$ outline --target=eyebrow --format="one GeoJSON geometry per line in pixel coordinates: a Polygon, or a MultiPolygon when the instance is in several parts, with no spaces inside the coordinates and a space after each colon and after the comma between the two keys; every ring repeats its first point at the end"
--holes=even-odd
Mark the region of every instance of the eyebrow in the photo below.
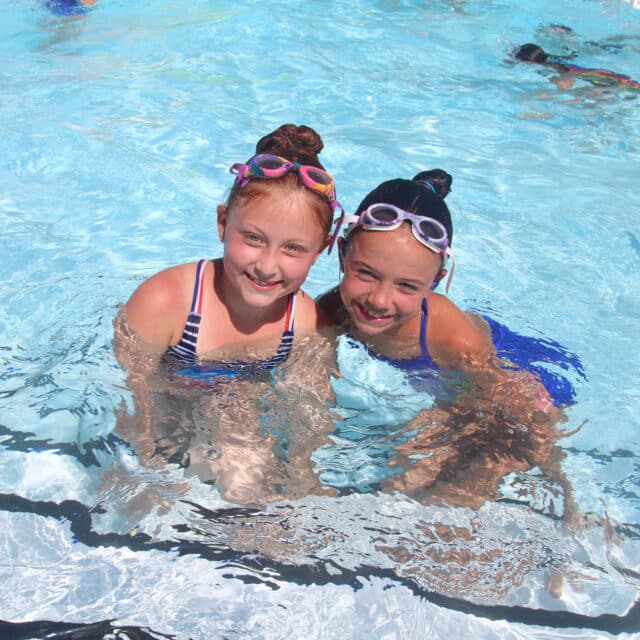
{"type": "MultiPolygon", "coordinates": [[[[419,286],[427,283],[426,279],[422,279],[410,277],[404,277],[400,278],[394,278],[394,282],[409,283],[414,284],[419,286]]],[[[354,260],[353,263],[354,267],[358,268],[359,267],[364,268],[368,270],[377,275],[381,272],[367,263],[360,260],[354,260]]]]}
{"type": "MultiPolygon", "coordinates": [[[[243,223],[237,225],[238,230],[243,233],[247,233],[247,232],[266,237],[268,238],[269,234],[264,231],[260,226],[255,223],[243,223]]],[[[307,246],[313,242],[308,239],[309,238],[295,237],[284,239],[283,244],[298,244],[307,246]]]]}

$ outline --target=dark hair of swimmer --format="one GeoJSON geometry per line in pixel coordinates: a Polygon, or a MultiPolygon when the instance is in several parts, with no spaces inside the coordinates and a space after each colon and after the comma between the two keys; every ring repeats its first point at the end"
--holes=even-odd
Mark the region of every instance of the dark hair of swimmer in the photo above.
{"type": "Polygon", "coordinates": [[[372,204],[381,203],[391,204],[405,211],[437,220],[446,228],[450,246],[453,238],[453,227],[450,212],[441,195],[443,182],[450,185],[444,188],[445,196],[448,191],[452,180],[450,175],[441,170],[432,170],[418,173],[412,180],[402,179],[395,179],[384,182],[377,187],[366,196],[357,208],[355,214],[359,215],[372,204]],[[435,176],[435,182],[423,179],[424,174],[433,179],[435,176]]]}
{"type": "Polygon", "coordinates": [[[549,57],[541,47],[535,44],[529,43],[520,46],[515,53],[515,58],[520,60],[537,63],[544,63],[548,61],[549,57]]]}
{"type": "Polygon", "coordinates": [[[427,183],[431,186],[439,197],[443,199],[451,192],[452,176],[442,169],[433,169],[420,172],[411,179],[414,181],[421,181],[427,183]]]}
{"type": "Polygon", "coordinates": [[[256,145],[256,154],[272,154],[281,156],[292,162],[313,166],[324,169],[318,157],[324,146],[321,137],[310,127],[304,125],[284,124],[260,139],[256,145]]]}

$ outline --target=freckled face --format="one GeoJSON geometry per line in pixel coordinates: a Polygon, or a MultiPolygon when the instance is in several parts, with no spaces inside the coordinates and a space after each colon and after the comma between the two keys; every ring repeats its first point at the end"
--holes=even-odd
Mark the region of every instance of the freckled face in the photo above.
{"type": "Polygon", "coordinates": [[[341,298],[356,330],[365,336],[401,333],[403,325],[420,312],[422,300],[427,294],[441,267],[441,257],[420,244],[413,236],[409,224],[403,224],[398,230],[390,231],[358,230],[348,243],[344,260],[344,273],[340,286],[341,298]]]}
{"type": "Polygon", "coordinates": [[[311,267],[324,247],[326,238],[309,203],[309,196],[303,190],[285,191],[273,189],[245,202],[241,200],[230,210],[223,206],[218,208],[218,227],[220,238],[224,243],[223,269],[225,286],[250,307],[264,308],[301,287],[311,267]]]}

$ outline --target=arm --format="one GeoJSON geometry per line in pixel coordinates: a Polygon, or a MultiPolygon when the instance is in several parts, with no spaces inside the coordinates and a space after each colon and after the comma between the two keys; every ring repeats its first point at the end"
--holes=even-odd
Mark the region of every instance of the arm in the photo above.
{"type": "MultiPolygon", "coordinates": [[[[176,424],[183,428],[190,417],[183,409],[168,411],[166,406],[167,394],[163,394],[154,375],[161,352],[132,332],[127,323],[126,311],[123,307],[114,321],[114,333],[113,348],[118,361],[127,375],[126,382],[132,396],[134,407],[133,413],[128,412],[124,398],[116,417],[115,433],[125,441],[135,447],[140,463],[161,473],[165,466],[165,459],[176,452],[165,448],[169,442],[169,449],[176,441],[176,424]]],[[[158,476],[158,481],[150,480],[140,484],[139,472],[125,464],[113,463],[100,474],[101,492],[114,492],[122,497],[118,502],[118,513],[129,520],[131,527],[137,524],[153,509],[169,509],[172,503],[171,495],[179,496],[189,488],[187,484],[158,476]]]]}
{"type": "Polygon", "coordinates": [[[167,405],[177,402],[184,405],[186,401],[174,393],[167,395],[166,382],[157,376],[159,362],[168,345],[178,342],[188,313],[190,302],[187,295],[192,287],[195,267],[193,263],[169,268],[147,279],[139,286],[119,313],[114,322],[114,351],[120,365],[127,374],[127,385],[133,397],[134,411],[132,416],[123,407],[117,419],[116,432],[129,442],[135,445],[142,460],[147,463],[154,457],[158,440],[163,440],[162,432],[176,431],[168,424],[172,421],[184,423],[185,419],[177,417],[188,412],[167,405]]]}
{"type": "Polygon", "coordinates": [[[342,322],[344,319],[344,309],[338,286],[337,286],[316,298],[316,303],[322,310],[332,321],[335,324],[342,322]]]}
{"type": "Polygon", "coordinates": [[[114,321],[114,335],[113,346],[116,357],[121,367],[127,373],[126,382],[133,401],[133,414],[129,413],[124,402],[118,414],[115,430],[118,435],[134,446],[142,462],[148,464],[153,461],[157,447],[157,442],[162,437],[158,433],[158,423],[171,414],[184,415],[180,410],[171,412],[163,405],[162,398],[167,397],[156,374],[160,358],[164,350],[146,341],[132,331],[127,321],[126,308],[122,308],[114,321]]]}
{"type": "MultiPolygon", "coordinates": [[[[428,489],[429,500],[439,496],[451,503],[478,506],[487,499],[493,497],[500,482],[506,474],[539,466],[559,478],[558,450],[555,443],[561,435],[556,424],[564,418],[562,411],[555,407],[548,393],[540,381],[530,372],[505,368],[495,354],[488,327],[481,321],[465,314],[446,298],[432,294],[429,300],[430,323],[429,348],[438,364],[450,370],[462,371],[470,384],[452,401],[421,413],[411,424],[418,433],[399,448],[395,464],[406,470],[385,483],[385,487],[419,495],[428,489]]],[[[570,491],[565,489],[565,499],[570,499],[570,491]]]]}
{"type": "Polygon", "coordinates": [[[471,395],[475,401],[482,399],[489,405],[505,412],[512,418],[526,424],[534,420],[539,423],[544,422],[552,426],[563,418],[562,412],[557,409],[545,387],[537,377],[525,370],[509,368],[496,356],[490,330],[481,318],[465,314],[453,303],[443,296],[433,293],[429,300],[430,319],[428,339],[429,349],[437,363],[445,369],[461,371],[471,382],[473,386],[471,395]]]}
{"type": "Polygon", "coordinates": [[[178,342],[188,314],[195,270],[195,264],[186,264],[169,268],[152,276],[143,282],[132,295],[125,307],[128,327],[146,342],[159,348],[165,348],[178,342]]]}

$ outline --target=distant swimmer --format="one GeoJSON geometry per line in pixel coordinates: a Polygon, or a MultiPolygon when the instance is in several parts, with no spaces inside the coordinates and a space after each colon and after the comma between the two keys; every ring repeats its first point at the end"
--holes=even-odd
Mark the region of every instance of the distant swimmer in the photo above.
{"type": "Polygon", "coordinates": [[[96,4],[97,0],[46,0],[45,5],[49,10],[58,15],[79,15],[87,12],[89,8],[96,4]]]}
{"type": "Polygon", "coordinates": [[[560,73],[563,81],[558,84],[562,88],[571,88],[574,78],[580,78],[598,87],[624,89],[636,93],[640,93],[640,83],[628,76],[604,69],[582,67],[568,62],[566,58],[547,54],[539,45],[528,43],[519,47],[515,53],[515,58],[519,60],[544,65],[552,68],[560,73]]]}

